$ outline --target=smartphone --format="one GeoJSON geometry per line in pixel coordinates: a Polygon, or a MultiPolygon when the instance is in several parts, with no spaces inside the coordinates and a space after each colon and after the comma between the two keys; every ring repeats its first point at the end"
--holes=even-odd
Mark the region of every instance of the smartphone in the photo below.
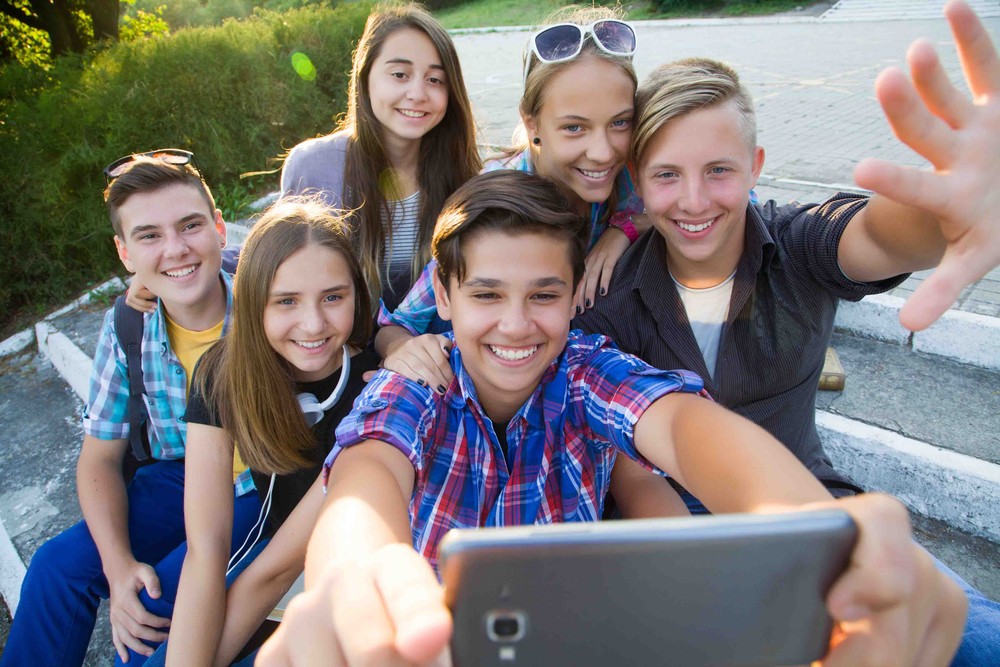
{"type": "Polygon", "coordinates": [[[671,665],[725,667],[804,665],[822,657],[827,650],[833,623],[825,608],[826,593],[846,567],[858,533],[852,519],[841,510],[770,515],[730,515],[449,531],[440,547],[441,574],[454,622],[452,657],[456,667],[501,666],[671,665]]]}

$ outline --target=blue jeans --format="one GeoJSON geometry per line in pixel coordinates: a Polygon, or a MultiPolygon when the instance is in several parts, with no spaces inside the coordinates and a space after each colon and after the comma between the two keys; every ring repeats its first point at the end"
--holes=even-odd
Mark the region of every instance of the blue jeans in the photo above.
{"type": "MultiPolygon", "coordinates": [[[[111,595],[99,554],[85,522],[81,521],[44,544],[33,556],[22,585],[20,602],[0,662],[1,666],[40,665],[64,665],[77,667],[83,662],[93,629],[100,600],[111,595]]],[[[133,555],[138,561],[153,564],[160,581],[161,597],[154,601],[143,591],[139,597],[150,613],[170,617],[186,548],[183,515],[184,462],[164,461],[141,468],[127,489],[129,505],[128,527],[133,555]]],[[[250,493],[236,500],[234,514],[234,541],[238,547],[257,518],[260,504],[256,494],[250,493]]],[[[143,664],[146,657],[130,652],[130,667],[143,664]]]]}
{"type": "Polygon", "coordinates": [[[951,663],[952,667],[972,667],[990,665],[1000,665],[1000,603],[991,600],[975,589],[956,573],[932,556],[937,567],[955,581],[965,593],[969,602],[967,622],[964,629],[961,646],[951,663]]]}
{"type": "MultiPolygon", "coordinates": [[[[253,561],[266,547],[270,540],[270,537],[264,537],[254,545],[245,557],[241,559],[226,577],[226,584],[227,588],[234,582],[241,572],[247,568],[253,561]]],[[[169,639],[160,645],[158,649],[145,661],[145,667],[164,667],[166,663],[166,656],[169,639]]],[[[255,651],[237,663],[233,663],[234,667],[252,667],[257,652],[255,651]]]]}
{"type": "MultiPolygon", "coordinates": [[[[946,574],[960,586],[968,598],[968,616],[961,643],[957,653],[951,663],[951,667],[976,667],[990,665],[1000,665],[1000,604],[986,597],[939,560],[932,553],[931,557],[938,569],[946,574]]],[[[679,487],[675,487],[693,515],[708,514],[707,508],[696,498],[688,492],[679,487]]]]}

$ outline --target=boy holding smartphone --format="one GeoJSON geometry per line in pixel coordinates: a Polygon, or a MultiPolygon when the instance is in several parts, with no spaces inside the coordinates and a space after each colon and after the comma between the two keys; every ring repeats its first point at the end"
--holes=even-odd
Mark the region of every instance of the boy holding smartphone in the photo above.
{"type": "Polygon", "coordinates": [[[450,363],[455,377],[442,395],[423,384],[383,370],[372,381],[338,431],[338,443],[329,456],[328,500],[311,542],[306,567],[306,594],[293,602],[278,633],[260,654],[261,664],[357,664],[434,663],[445,655],[452,624],[434,573],[439,541],[450,528],[598,520],[616,456],[622,454],[693,489],[715,512],[788,510],[806,505],[842,508],[856,520],[861,536],[848,569],[831,591],[827,606],[841,625],[827,664],[861,664],[884,655],[902,656],[901,664],[944,662],[956,649],[964,620],[964,595],[911,540],[906,513],[899,504],[878,495],[836,502],[794,456],[763,430],[704,398],[700,378],[682,371],[661,371],[617,350],[606,337],[570,333],[574,291],[582,274],[587,232],[551,183],[521,172],[496,172],[476,177],[455,192],[438,221],[432,248],[439,267],[434,278],[438,312],[454,326],[450,363]]]}

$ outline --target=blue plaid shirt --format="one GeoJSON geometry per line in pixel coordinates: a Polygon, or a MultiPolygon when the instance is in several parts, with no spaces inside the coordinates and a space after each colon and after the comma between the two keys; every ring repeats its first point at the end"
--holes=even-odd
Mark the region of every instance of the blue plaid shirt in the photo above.
{"type": "Polygon", "coordinates": [[[369,383],[337,430],[337,442],[324,465],[324,482],[340,451],[369,439],[384,441],[406,454],[417,476],[409,507],[413,544],[436,568],[438,543],[449,529],[599,520],[616,455],[619,451],[653,471],[659,472],[636,451],[633,426],[656,399],[675,391],[699,393],[707,397],[700,377],[687,371],[662,371],[618,350],[606,336],[571,333],[565,350],[544,373],[536,389],[507,425],[508,456],[506,460],[490,420],[478,400],[475,386],[463,365],[461,352],[455,347],[449,358],[455,377],[443,396],[398,374],[383,370],[369,383]]]}
{"type": "MultiPolygon", "coordinates": [[[[186,423],[182,421],[187,401],[187,377],[182,365],[170,347],[164,310],[159,306],[155,312],[145,314],[141,347],[141,359],[146,392],[143,396],[148,415],[147,428],[152,459],[173,460],[185,457],[186,423]]],[[[115,330],[113,307],[106,314],[93,362],[88,402],[83,420],[84,434],[103,440],[127,439],[129,435],[128,409],[129,389],[125,351],[120,347],[115,330]]],[[[222,335],[228,330],[232,306],[232,277],[220,271],[226,291],[226,312],[222,335]]],[[[255,489],[248,470],[241,473],[236,482],[237,491],[240,496],[255,489]]]]}

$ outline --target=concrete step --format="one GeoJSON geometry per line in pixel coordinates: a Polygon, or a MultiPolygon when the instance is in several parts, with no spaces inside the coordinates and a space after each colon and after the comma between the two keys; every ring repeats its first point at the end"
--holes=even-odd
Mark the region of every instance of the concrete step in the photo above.
{"type": "Polygon", "coordinates": [[[964,364],[950,359],[910,350],[905,347],[838,333],[831,340],[848,375],[843,392],[819,392],[816,404],[817,409],[892,432],[902,436],[980,460],[985,464],[1000,464],[1000,429],[996,428],[1000,415],[1000,372],[964,364]]]}
{"type": "Polygon", "coordinates": [[[918,541],[994,600],[1000,598],[1000,517],[995,509],[1000,501],[1000,378],[1000,373],[893,344],[837,333],[832,341],[847,375],[843,392],[819,392],[817,399],[817,421],[824,446],[836,467],[868,489],[884,491],[901,499],[914,513],[918,541]]]}

